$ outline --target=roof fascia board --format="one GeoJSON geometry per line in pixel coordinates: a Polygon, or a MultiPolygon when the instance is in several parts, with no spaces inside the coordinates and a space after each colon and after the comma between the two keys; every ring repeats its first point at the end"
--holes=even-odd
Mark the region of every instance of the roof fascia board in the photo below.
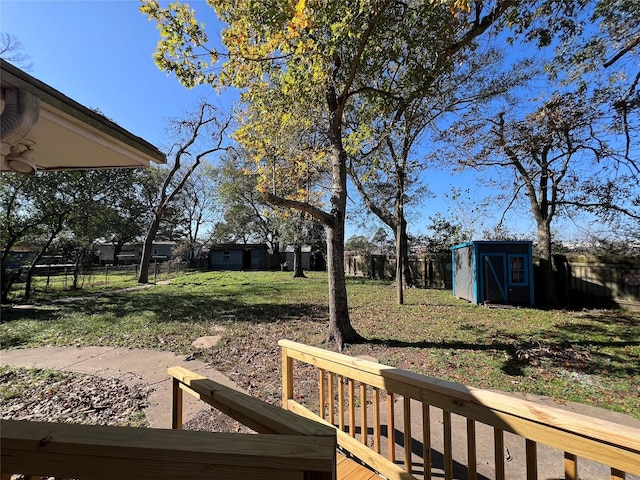
{"type": "Polygon", "coordinates": [[[101,115],[73,100],[62,93],[5,61],[0,59],[2,78],[2,83],[24,90],[40,98],[42,102],[48,104],[118,140],[146,154],[157,163],[167,163],[166,156],[156,147],[142,138],[135,135],[101,115]]]}

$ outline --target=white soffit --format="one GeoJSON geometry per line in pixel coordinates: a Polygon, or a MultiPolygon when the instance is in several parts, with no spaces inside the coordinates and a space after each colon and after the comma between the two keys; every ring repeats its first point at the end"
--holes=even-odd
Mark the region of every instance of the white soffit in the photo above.
{"type": "Polygon", "coordinates": [[[154,146],[129,132],[97,113],[83,106],[10,64],[2,60],[2,75],[0,79],[3,91],[3,101],[2,110],[5,110],[5,96],[9,90],[25,92],[39,99],[39,111],[35,125],[25,129],[25,133],[19,141],[13,138],[9,142],[3,137],[0,162],[0,171],[14,171],[20,162],[35,163],[36,171],[47,170],[88,169],[130,167],[147,167],[152,163],[166,163],[166,157],[154,146]],[[19,162],[12,162],[13,168],[9,165],[8,159],[16,160],[16,156],[19,162]]]}

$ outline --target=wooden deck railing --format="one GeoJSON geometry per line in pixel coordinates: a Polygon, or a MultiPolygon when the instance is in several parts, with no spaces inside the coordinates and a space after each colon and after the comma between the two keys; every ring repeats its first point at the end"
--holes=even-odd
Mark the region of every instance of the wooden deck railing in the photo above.
{"type": "Polygon", "coordinates": [[[260,435],[133,428],[2,420],[0,426],[2,430],[1,461],[2,479],[10,479],[13,473],[24,474],[26,479],[46,477],[102,480],[112,479],[153,480],[164,478],[190,480],[195,478],[206,479],[235,479],[239,478],[266,479],[280,478],[301,480],[302,478],[331,479],[336,447],[329,437],[303,437],[296,435],[260,435]]]}
{"type": "Polygon", "coordinates": [[[3,420],[0,424],[2,480],[8,479],[17,472],[27,479],[43,476],[59,478],[89,479],[96,480],[115,478],[149,480],[161,478],[181,479],[206,478],[218,480],[244,478],[259,479],[336,480],[336,433],[334,429],[309,420],[234,390],[180,367],[172,367],[168,371],[173,380],[173,430],[96,426],[3,420]],[[221,433],[182,431],[182,391],[190,393],[248,426],[260,434],[221,433]]]}
{"type": "Polygon", "coordinates": [[[565,453],[558,456],[566,479],[578,480],[578,458],[589,459],[607,466],[605,475],[614,480],[625,479],[625,472],[640,476],[640,429],[625,426],[515,398],[508,395],[464,386],[431,378],[410,372],[285,340],[278,342],[282,349],[283,407],[298,414],[336,428],[338,445],[389,479],[414,479],[413,470],[422,467],[422,478],[432,478],[433,458],[438,455],[445,480],[454,478],[454,452],[458,452],[463,441],[466,462],[455,465],[470,479],[488,478],[477,471],[478,451],[488,447],[478,441],[477,428],[490,428],[489,442],[493,444],[493,475],[496,479],[515,478],[538,479],[538,469],[548,470],[548,465],[539,464],[538,445],[545,445],[565,453]],[[296,400],[294,381],[294,360],[315,366],[319,370],[317,413],[296,400]],[[506,474],[505,431],[521,437],[525,459],[522,463],[523,472],[506,474]],[[442,452],[436,451],[431,443],[435,435],[433,415],[441,415],[443,432],[438,432],[442,452]],[[400,398],[402,407],[395,407],[400,398]]]}
{"type": "Polygon", "coordinates": [[[182,426],[182,392],[185,391],[217,409],[260,434],[270,434],[293,435],[315,437],[327,437],[335,442],[336,430],[309,420],[277,406],[269,404],[258,399],[223,385],[184,368],[176,366],[168,369],[169,376],[173,379],[172,428],[179,430],[182,426]]]}

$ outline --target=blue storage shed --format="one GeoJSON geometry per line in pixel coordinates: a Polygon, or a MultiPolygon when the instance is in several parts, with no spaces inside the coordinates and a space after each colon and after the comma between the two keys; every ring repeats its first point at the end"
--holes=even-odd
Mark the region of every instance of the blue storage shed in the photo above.
{"type": "Polygon", "coordinates": [[[456,297],[468,300],[476,304],[494,303],[501,304],[534,304],[532,241],[473,241],[468,243],[457,245],[451,248],[452,252],[453,293],[456,297]]]}

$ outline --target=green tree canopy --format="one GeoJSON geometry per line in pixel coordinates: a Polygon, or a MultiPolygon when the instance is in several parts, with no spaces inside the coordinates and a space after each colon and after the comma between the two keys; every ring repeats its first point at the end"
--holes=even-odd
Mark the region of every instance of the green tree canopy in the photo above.
{"type": "MultiPolygon", "coordinates": [[[[155,0],[145,0],[141,10],[158,22],[162,38],[154,58],[161,69],[174,73],[186,87],[207,82],[217,87],[233,86],[242,89],[242,100],[254,108],[247,117],[244,131],[265,129],[264,137],[277,144],[284,124],[290,122],[298,132],[313,124],[322,124],[323,148],[307,152],[313,163],[323,162],[331,173],[331,186],[325,204],[320,207],[287,192],[284,197],[267,190],[266,175],[264,191],[269,201],[280,206],[303,210],[324,224],[327,234],[330,301],[327,340],[335,340],[338,346],[361,339],[349,322],[343,257],[347,191],[347,139],[353,144],[354,134],[364,142],[372,133],[366,124],[346,125],[347,113],[356,108],[370,108],[375,111],[365,117],[376,119],[400,90],[409,96],[428,95],[440,77],[464,60],[464,52],[473,46],[473,41],[514,5],[512,1],[475,2],[468,0],[454,0],[403,2],[372,0],[353,2],[325,2],[309,1],[255,2],[251,0],[209,0],[225,27],[222,36],[224,52],[210,45],[203,27],[186,5],[174,4],[164,10],[155,0]]],[[[261,159],[273,154],[281,158],[283,142],[270,151],[271,144],[253,144],[241,135],[240,139],[261,159]]],[[[296,163],[299,154],[289,160],[296,163]]]]}

